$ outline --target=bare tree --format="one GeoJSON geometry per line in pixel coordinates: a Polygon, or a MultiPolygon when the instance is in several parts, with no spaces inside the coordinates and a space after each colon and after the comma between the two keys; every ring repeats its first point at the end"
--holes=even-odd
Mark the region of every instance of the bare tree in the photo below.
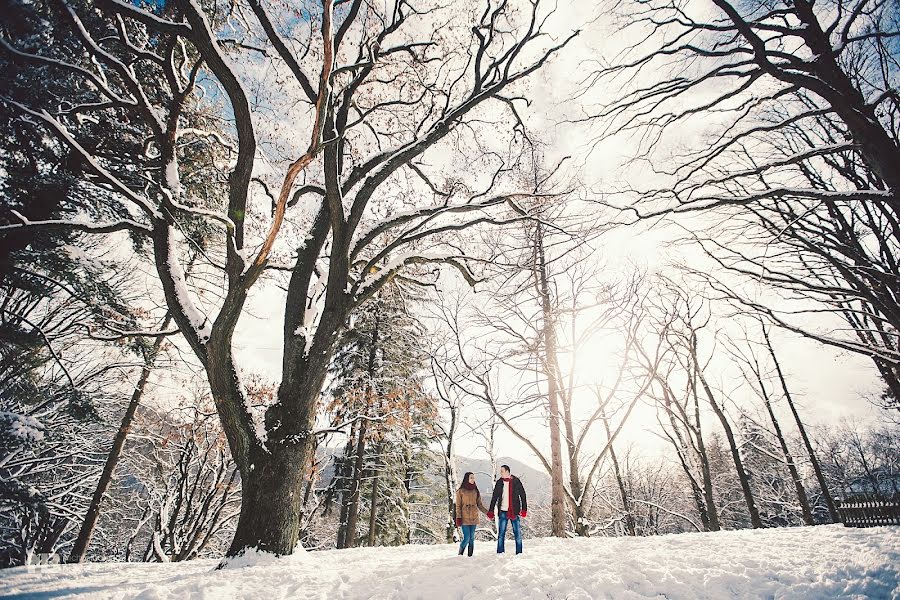
{"type": "MultiPolygon", "coordinates": [[[[448,363],[447,348],[443,345],[430,349],[430,362],[432,383],[440,403],[439,409],[441,418],[436,425],[438,432],[438,440],[442,448],[443,476],[448,507],[446,530],[446,539],[449,544],[458,539],[457,528],[455,524],[455,499],[456,491],[459,487],[459,476],[456,457],[456,439],[461,423],[464,396],[459,389],[449,384],[448,376],[443,366],[448,363]]],[[[458,310],[460,305],[452,306],[442,302],[437,308],[440,312],[458,310]]],[[[450,318],[450,322],[458,321],[458,318],[450,318]]]]}
{"type": "Polygon", "coordinates": [[[744,347],[737,347],[736,343],[731,344],[731,352],[740,363],[745,378],[763,402],[770,420],[773,430],[783,456],[783,460],[790,474],[801,510],[803,521],[806,525],[813,525],[814,521],[807,494],[797,466],[791,453],[785,436],[773,408],[773,400],[772,393],[769,389],[766,375],[762,364],[757,356],[751,343],[745,334],[744,347]]]}
{"type": "Polygon", "coordinates": [[[900,392],[898,342],[898,250],[900,246],[900,149],[897,124],[900,107],[896,93],[898,19],[892,5],[876,0],[837,0],[831,3],[714,0],[713,12],[667,0],[637,0],[619,3],[643,41],[629,47],[616,63],[596,71],[589,83],[606,88],[618,82],[626,83],[624,92],[589,116],[603,126],[604,136],[642,131],[641,156],[651,156],[665,184],[651,189],[634,189],[628,219],[703,211],[718,222],[711,235],[691,233],[721,268],[773,286],[800,303],[760,303],[737,289],[733,295],[779,325],[825,343],[871,357],[886,384],[884,403],[894,406],[900,392]],[[652,146],[668,147],[665,141],[714,114],[717,125],[705,130],[704,145],[679,154],[655,152],[652,146]],[[844,321],[844,327],[816,326],[826,312],[844,321]]]}
{"type": "MultiPolygon", "coordinates": [[[[698,398],[701,389],[710,407],[717,418],[725,434],[750,518],[751,525],[755,528],[761,528],[762,524],[752,491],[747,471],[744,466],[738,442],[729,418],[726,414],[723,399],[714,391],[706,373],[707,366],[715,354],[715,336],[712,336],[713,348],[706,359],[701,353],[700,341],[703,331],[709,324],[712,314],[708,301],[701,294],[693,292],[670,279],[661,278],[661,282],[670,294],[669,298],[673,303],[673,321],[668,330],[669,349],[686,376],[688,392],[693,399],[695,414],[695,423],[700,423],[698,398]]],[[[698,436],[698,446],[702,445],[702,436],[698,436]]]]}
{"type": "MultiPolygon", "coordinates": [[[[605,485],[596,485],[594,492],[595,519],[603,522],[602,514],[608,511],[610,518],[606,523],[613,535],[634,535],[643,536],[660,535],[685,531],[703,531],[702,525],[689,515],[691,500],[683,497],[683,482],[673,474],[668,463],[657,458],[640,460],[636,455],[635,446],[627,446],[624,451],[617,452],[614,464],[619,464],[618,475],[614,467],[611,481],[606,477],[605,485]],[[627,503],[617,504],[617,499],[627,498],[627,503]],[[627,492],[622,495],[623,487],[627,492]]],[[[598,527],[598,534],[604,530],[598,527]]]]}
{"type": "Polygon", "coordinates": [[[279,554],[291,554],[298,542],[302,484],[313,440],[313,422],[335,339],[352,311],[407,266],[451,264],[473,282],[466,258],[451,241],[454,233],[474,224],[496,222],[492,210],[512,201],[514,193],[489,194],[493,181],[470,194],[416,163],[429,153],[478,140],[482,126],[459,127],[490,103],[505,112],[494,121],[500,129],[515,123],[518,107],[508,91],[539,70],[576,35],[554,42],[541,30],[549,15],[543,3],[529,2],[517,11],[509,1],[490,2],[475,15],[456,6],[414,6],[403,0],[379,8],[359,0],[309,6],[308,19],[283,25],[264,3],[254,0],[233,4],[228,17],[239,21],[246,40],[221,39],[217,14],[187,0],[169,4],[158,14],[119,0],[107,0],[96,5],[73,5],[46,21],[70,52],[56,54],[27,39],[3,39],[3,48],[18,69],[73,73],[83,93],[70,89],[64,108],[42,101],[40,90],[28,101],[3,100],[17,117],[45,130],[85,168],[85,176],[104,192],[103,201],[122,208],[110,222],[48,222],[22,217],[14,224],[21,229],[72,227],[93,235],[126,230],[152,246],[156,272],[171,316],[204,369],[242,484],[242,509],[229,557],[252,547],[279,554]],[[248,408],[233,348],[235,330],[254,286],[280,271],[288,277],[284,301],[283,374],[277,397],[259,424],[248,408]],[[184,220],[201,220],[219,227],[220,241],[204,250],[211,267],[218,268],[226,288],[217,306],[202,306],[183,279],[180,225],[184,220]],[[308,108],[299,125],[308,141],[274,162],[283,175],[266,212],[259,209],[269,185],[253,173],[266,162],[258,145],[261,111],[282,110],[280,118],[295,119],[294,101],[308,108]],[[217,164],[230,165],[223,197],[202,205],[188,192],[185,152],[201,143],[227,158],[217,164]],[[282,77],[288,105],[253,106],[246,92],[242,67],[258,50],[282,77]],[[87,140],[85,128],[97,119],[131,122],[139,142],[132,153],[102,154],[104,130],[90,132],[99,139],[87,140]],[[192,118],[205,110],[197,84],[201,72],[229,106],[208,119],[192,118]],[[411,176],[422,191],[406,198],[405,211],[381,218],[398,203],[393,196],[411,176]],[[203,126],[223,116],[231,120],[234,135],[222,135],[203,126]],[[308,44],[291,42],[290,26],[308,27],[308,44]],[[298,206],[307,213],[291,221],[288,209],[298,206]]]}
{"type": "Polygon", "coordinates": [[[144,561],[177,562],[211,555],[207,548],[216,540],[220,546],[209,549],[213,555],[221,552],[222,538],[234,524],[240,509],[240,483],[238,471],[230,458],[225,437],[213,414],[200,412],[205,402],[199,401],[196,407],[159,414],[147,409],[138,417],[145,433],[131,445],[136,451],[130,459],[130,468],[142,485],[133,501],[141,502],[140,497],[146,502],[146,514],[132,536],[132,543],[138,538],[147,540],[142,556],[144,561]]]}
{"type": "MultiPolygon", "coordinates": [[[[613,467],[613,471],[620,496],[624,515],[624,527],[627,535],[636,536],[635,518],[631,506],[631,500],[618,458],[615,452],[614,444],[610,443],[609,448],[610,459],[613,467]]],[[[612,439],[612,434],[605,411],[601,411],[600,419],[602,419],[607,439],[612,439]]]]}
{"type": "MultiPolygon", "coordinates": [[[[99,519],[102,503],[113,477],[137,410],[143,397],[147,384],[165,340],[166,333],[160,333],[149,349],[144,350],[144,363],[109,452],[78,534],[68,558],[69,562],[77,563],[82,561],[88,549],[94,529],[99,519]]],[[[160,325],[160,331],[165,332],[171,323],[171,319],[168,315],[160,325]]]]}
{"type": "Polygon", "coordinates": [[[772,360],[784,398],[790,409],[812,466],[822,495],[828,509],[831,520],[835,523],[839,521],[839,516],[828,484],[824,476],[819,459],[808,435],[806,427],[801,419],[792,395],[790,391],[780,362],[771,341],[769,332],[764,323],[760,323],[766,348],[772,360]]]}
{"type": "MultiPolygon", "coordinates": [[[[588,535],[592,529],[589,516],[594,483],[613,443],[626,424],[630,415],[653,381],[653,375],[644,371],[633,373],[633,344],[641,323],[639,277],[627,280],[618,287],[611,286],[600,293],[592,287],[591,278],[577,268],[567,272],[573,279],[567,282],[560,274],[543,289],[552,286],[556,293],[570,285],[565,302],[555,298],[552,312],[553,340],[564,339],[566,344],[553,344],[553,354],[545,345],[547,324],[542,320],[545,308],[541,298],[541,277],[526,277],[524,285],[538,290],[531,302],[504,294],[506,311],[498,314],[487,310],[478,310],[468,317],[460,311],[444,312],[443,316],[455,347],[442,366],[441,375],[449,385],[487,408],[498,421],[529,448],[552,478],[555,469],[561,471],[556,483],[562,487],[564,516],[563,536],[569,528],[578,535],[588,535]],[[575,374],[580,365],[579,351],[602,329],[626,334],[612,379],[590,388],[575,374]],[[533,415],[554,421],[548,394],[558,393],[559,465],[522,429],[521,420],[533,415]],[[508,398],[499,392],[498,378],[501,371],[522,377],[523,385],[508,398]],[[477,341],[463,332],[471,327],[471,322],[484,331],[501,333],[495,345],[477,341]],[[604,418],[616,420],[606,440],[598,444],[597,429],[604,418]],[[595,297],[595,302],[586,304],[587,295],[595,297]],[[537,385],[530,375],[539,375],[537,385]],[[565,366],[561,357],[568,354],[565,366]]],[[[551,532],[555,530],[551,504],[551,532]]],[[[511,278],[500,283],[509,287],[511,278]]],[[[551,448],[556,438],[550,437],[551,448]]]]}
{"type": "Polygon", "coordinates": [[[653,395],[658,403],[657,420],[663,435],[671,444],[675,450],[679,463],[690,486],[694,503],[704,531],[717,531],[721,529],[713,488],[711,468],[702,426],[698,396],[691,393],[690,383],[686,380],[683,394],[677,394],[674,381],[675,366],[669,358],[666,365],[657,370],[653,395]]]}

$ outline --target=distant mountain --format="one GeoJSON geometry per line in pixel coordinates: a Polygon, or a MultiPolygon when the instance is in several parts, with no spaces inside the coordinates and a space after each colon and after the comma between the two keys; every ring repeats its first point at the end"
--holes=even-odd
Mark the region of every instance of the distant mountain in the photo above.
{"type": "MultiPolygon", "coordinates": [[[[529,503],[536,505],[548,505],[551,497],[551,484],[549,475],[544,470],[538,470],[512,458],[499,458],[498,465],[506,464],[510,466],[512,474],[519,478],[524,485],[529,503]]],[[[499,473],[491,473],[491,465],[489,460],[466,457],[457,457],[457,466],[460,478],[466,472],[470,471],[476,474],[476,482],[483,495],[489,496],[493,488],[494,482],[499,473]]]]}
{"type": "MultiPolygon", "coordinates": [[[[498,465],[507,464],[511,467],[512,473],[521,479],[525,488],[529,503],[536,505],[550,505],[551,491],[550,477],[545,471],[536,469],[515,459],[505,457],[498,459],[498,465]]],[[[458,476],[462,477],[465,472],[470,471],[476,473],[476,483],[483,494],[489,498],[495,479],[500,473],[491,473],[491,465],[489,460],[467,457],[457,457],[458,476]]],[[[318,450],[318,455],[322,460],[320,488],[324,488],[331,481],[333,474],[333,457],[343,452],[343,448],[337,447],[325,447],[318,450]]],[[[438,474],[431,474],[431,478],[438,479],[438,474]]]]}

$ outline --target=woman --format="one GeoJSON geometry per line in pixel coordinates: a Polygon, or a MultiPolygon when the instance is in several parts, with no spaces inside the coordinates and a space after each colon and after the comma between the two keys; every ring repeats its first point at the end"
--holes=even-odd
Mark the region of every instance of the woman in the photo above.
{"type": "Polygon", "coordinates": [[[482,502],[479,491],[476,485],[474,472],[467,472],[463,478],[462,486],[457,490],[455,509],[456,525],[462,529],[463,537],[459,550],[459,555],[463,554],[464,549],[468,546],[468,556],[472,557],[474,549],[475,533],[479,518],[478,511],[486,514],[487,510],[482,502]]]}

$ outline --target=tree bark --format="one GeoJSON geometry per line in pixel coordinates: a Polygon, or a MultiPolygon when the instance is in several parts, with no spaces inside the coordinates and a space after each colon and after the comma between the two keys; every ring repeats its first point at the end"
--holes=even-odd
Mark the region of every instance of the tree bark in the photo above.
{"type": "MultiPolygon", "coordinates": [[[[691,375],[691,392],[694,404],[694,424],[692,428],[696,439],[696,451],[700,465],[703,487],[703,494],[710,531],[719,531],[721,527],[716,506],[709,459],[703,436],[700,417],[699,400],[696,383],[697,368],[691,375]]],[[[685,414],[685,423],[689,422],[685,414]]]]}
{"type": "Polygon", "coordinates": [[[696,430],[697,452],[700,464],[703,487],[703,496],[710,531],[719,531],[721,527],[714,495],[710,465],[708,455],[703,437],[699,419],[699,406],[695,389],[694,394],[696,417],[696,430]]]}
{"type": "Polygon", "coordinates": [[[537,289],[541,301],[542,315],[542,331],[546,354],[544,358],[545,373],[547,377],[551,458],[551,535],[555,537],[565,537],[565,493],[563,481],[563,474],[559,406],[559,391],[556,378],[550,365],[551,357],[555,357],[557,350],[557,342],[555,328],[555,319],[553,313],[543,238],[542,224],[538,221],[535,232],[535,270],[537,289]]]}
{"type": "Polygon", "coordinates": [[[242,503],[237,527],[227,557],[234,557],[253,549],[278,555],[292,554],[299,542],[300,522],[303,498],[301,492],[311,444],[277,445],[271,454],[260,452],[252,456],[248,473],[242,473],[242,503]]]}
{"type": "MultiPolygon", "coordinates": [[[[307,361],[301,369],[291,365],[285,365],[276,403],[267,408],[265,419],[267,437],[265,443],[257,439],[250,423],[244,426],[244,434],[250,442],[242,461],[238,461],[242,482],[242,505],[233,541],[226,554],[226,559],[242,555],[245,550],[252,549],[282,555],[291,553],[298,547],[303,498],[302,487],[308,466],[314,455],[315,439],[314,426],[318,401],[327,372],[327,361],[307,361]]],[[[238,379],[234,364],[227,371],[222,364],[222,341],[216,340],[215,329],[209,344],[210,366],[217,365],[215,370],[208,367],[212,389],[231,390],[238,379]],[[213,375],[224,371],[231,379],[232,385],[213,379],[213,375]]],[[[335,314],[325,314],[320,325],[338,332],[339,327],[325,320],[336,318],[335,314]]],[[[326,347],[313,349],[330,357],[335,339],[330,338],[326,347]]],[[[225,399],[213,393],[217,406],[225,399]]],[[[230,348],[226,348],[224,356],[231,360],[230,348]]],[[[228,438],[233,458],[235,447],[228,438]]],[[[293,338],[285,343],[298,343],[293,338]]],[[[235,394],[242,394],[239,387],[235,394]]],[[[250,419],[245,413],[241,418],[250,419]]]]}
{"type": "Polygon", "coordinates": [[[809,457],[832,521],[834,523],[840,522],[840,518],[819,461],[805,428],[794,403],[792,395],[789,390],[779,361],[774,351],[767,329],[763,326],[763,336],[777,373],[781,387],[788,405],[791,411],[809,457]]]}
{"type": "Polygon", "coordinates": [[[753,370],[760,388],[760,392],[772,424],[790,475],[792,479],[801,509],[803,520],[806,525],[814,525],[814,520],[809,505],[808,498],[798,471],[791,454],[777,418],[772,407],[770,396],[763,380],[758,363],[753,370]]]}
{"type": "MultiPolygon", "coordinates": [[[[144,352],[144,365],[111,447],[78,535],[69,556],[69,563],[81,563],[89,547],[92,536],[100,515],[102,502],[110,484],[129,433],[134,416],[143,396],[147,382],[152,372],[158,354],[165,340],[164,336],[158,336],[151,349],[144,352]]],[[[171,315],[167,314],[160,326],[160,331],[165,331],[171,323],[171,315]]]]}
{"type": "MultiPolygon", "coordinates": [[[[690,424],[687,413],[683,408],[674,401],[667,382],[659,377],[658,379],[662,387],[665,410],[673,431],[674,438],[667,436],[675,448],[679,461],[691,487],[692,493],[704,531],[719,531],[720,527],[713,492],[708,459],[706,451],[699,419],[694,427],[690,424]],[[694,451],[701,468],[702,487],[697,480],[686,455],[689,448],[679,429],[678,421],[672,407],[673,403],[678,407],[686,429],[686,435],[691,444],[690,449],[694,451]],[[692,432],[696,438],[696,445],[691,439],[692,432]]],[[[696,392],[696,386],[692,384],[695,412],[699,418],[699,404],[696,392]]]]}
{"type": "MultiPolygon", "coordinates": [[[[625,525],[626,533],[630,536],[636,536],[636,532],[635,523],[627,491],[624,480],[622,476],[618,460],[611,441],[609,447],[610,456],[613,466],[614,473],[619,491],[625,517],[625,525]]],[[[601,414],[601,421],[602,419],[608,440],[612,437],[608,421],[605,414],[601,414]]]]}
{"type": "Polygon", "coordinates": [[[762,528],[763,526],[752,492],[748,475],[744,467],[731,426],[722,408],[717,402],[714,395],[697,362],[696,343],[696,336],[692,341],[692,356],[697,374],[706,395],[725,432],[735,467],[741,486],[750,517],[752,528],[762,528]]]}
{"type": "Polygon", "coordinates": [[[378,496],[379,478],[379,473],[376,471],[372,479],[372,486],[370,500],[370,510],[368,536],[368,547],[375,547],[377,519],[378,496]]]}
{"type": "Polygon", "coordinates": [[[871,168],[887,185],[893,194],[895,203],[900,193],[900,150],[875,115],[875,106],[868,103],[850,78],[837,62],[829,37],[823,30],[813,10],[813,3],[808,0],[795,0],[793,4],[797,15],[803,25],[804,40],[816,56],[814,72],[827,84],[811,91],[820,93],[827,99],[846,125],[850,134],[871,168]]]}

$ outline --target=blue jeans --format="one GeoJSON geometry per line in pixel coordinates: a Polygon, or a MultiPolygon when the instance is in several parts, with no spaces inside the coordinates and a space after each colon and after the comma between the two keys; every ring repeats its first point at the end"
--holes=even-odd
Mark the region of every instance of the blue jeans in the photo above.
{"type": "Polygon", "coordinates": [[[523,545],[521,531],[521,523],[518,517],[510,520],[506,512],[500,512],[499,516],[497,550],[497,553],[505,553],[505,537],[508,525],[511,521],[516,547],[516,554],[522,553],[523,549],[523,545]]]}
{"type": "Polygon", "coordinates": [[[459,554],[461,555],[466,547],[468,547],[468,556],[472,556],[474,549],[475,535],[476,525],[462,525],[461,527],[463,538],[460,545],[459,554]]]}

